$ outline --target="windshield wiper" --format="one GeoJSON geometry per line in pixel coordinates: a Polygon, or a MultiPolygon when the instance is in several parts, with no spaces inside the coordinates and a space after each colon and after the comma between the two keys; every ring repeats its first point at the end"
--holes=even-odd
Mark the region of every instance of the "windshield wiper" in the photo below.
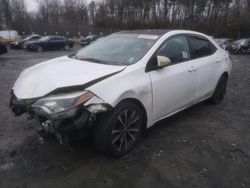
{"type": "Polygon", "coordinates": [[[79,58],[76,54],[72,54],[74,55],[71,55],[71,57],[74,57],[79,60],[92,62],[96,63],[105,64],[111,65],[124,66],[124,64],[122,63],[116,63],[108,61],[96,59],[97,58],[91,58],[85,57],[87,58],[82,57],[84,58],[79,58]]]}
{"type": "Polygon", "coordinates": [[[68,55],[68,57],[76,59],[78,59],[77,52],[73,52],[75,53],[68,55]]]}
{"type": "Polygon", "coordinates": [[[92,58],[78,58],[78,60],[91,61],[91,62],[102,63],[106,63],[103,61],[98,59],[92,58]]]}

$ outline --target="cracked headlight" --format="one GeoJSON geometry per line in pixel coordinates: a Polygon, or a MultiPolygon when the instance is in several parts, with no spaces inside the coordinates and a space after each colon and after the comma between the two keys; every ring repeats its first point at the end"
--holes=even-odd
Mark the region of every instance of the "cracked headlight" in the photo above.
{"type": "Polygon", "coordinates": [[[86,102],[96,95],[88,91],[82,91],[80,92],[76,92],[65,94],[61,94],[55,95],[41,99],[36,102],[32,105],[32,109],[39,114],[50,116],[53,118],[58,118],[58,115],[67,117],[75,115],[78,106],[86,102]]]}

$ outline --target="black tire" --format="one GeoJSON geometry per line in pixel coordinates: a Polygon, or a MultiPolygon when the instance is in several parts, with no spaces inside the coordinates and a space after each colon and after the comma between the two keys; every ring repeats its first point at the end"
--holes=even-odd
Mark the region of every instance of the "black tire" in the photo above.
{"type": "Polygon", "coordinates": [[[44,50],[42,46],[38,46],[37,49],[38,53],[39,52],[45,51],[44,50]]]}
{"type": "Polygon", "coordinates": [[[137,142],[141,136],[144,124],[143,118],[143,114],[139,106],[131,102],[123,102],[118,104],[116,108],[109,113],[103,114],[99,117],[94,127],[93,134],[94,132],[94,140],[97,148],[101,151],[111,155],[115,157],[119,157],[124,155],[128,153],[135,147],[137,142]]]}
{"type": "Polygon", "coordinates": [[[67,43],[64,47],[64,50],[69,50],[70,48],[70,47],[67,43]]]}
{"type": "Polygon", "coordinates": [[[244,49],[243,46],[240,50],[240,54],[243,55],[247,55],[247,49],[244,49]]]}
{"type": "Polygon", "coordinates": [[[210,104],[216,104],[214,105],[221,104],[223,101],[226,93],[227,87],[227,83],[228,77],[226,75],[222,75],[219,80],[216,87],[214,92],[212,96],[208,101],[210,104]]]}

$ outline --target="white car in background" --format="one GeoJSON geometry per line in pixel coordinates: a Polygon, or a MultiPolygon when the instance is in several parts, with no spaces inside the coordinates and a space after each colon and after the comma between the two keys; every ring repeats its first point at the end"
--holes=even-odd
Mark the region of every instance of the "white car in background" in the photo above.
{"type": "Polygon", "coordinates": [[[4,39],[4,41],[10,43],[8,42],[12,42],[20,40],[21,38],[17,31],[13,30],[1,30],[0,33],[0,37],[4,39]]]}
{"type": "Polygon", "coordinates": [[[110,35],[90,45],[71,55],[53,59],[24,70],[15,83],[12,92],[10,107],[17,116],[26,113],[40,122],[44,130],[55,135],[62,141],[70,132],[93,131],[94,138],[97,148],[115,156],[122,156],[134,148],[144,129],[151,127],[158,121],[176,113],[202,101],[207,100],[214,104],[222,103],[226,91],[227,83],[232,67],[228,53],[219,47],[215,41],[206,35],[197,32],[180,30],[140,30],[136,31],[124,31],[110,35]]]}

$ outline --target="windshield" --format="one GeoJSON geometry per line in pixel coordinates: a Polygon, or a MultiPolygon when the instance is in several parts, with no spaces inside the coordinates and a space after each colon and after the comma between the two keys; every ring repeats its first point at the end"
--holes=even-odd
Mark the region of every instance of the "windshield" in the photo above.
{"type": "Polygon", "coordinates": [[[114,64],[121,65],[130,65],[135,63],[141,59],[148,51],[153,45],[158,37],[158,36],[147,35],[129,34],[114,34],[107,37],[101,39],[77,52],[74,57],[81,60],[86,60],[95,62],[100,63],[114,64]]]}
{"type": "Polygon", "coordinates": [[[25,38],[22,40],[26,41],[31,39],[35,36],[29,36],[25,38]]]}
{"type": "Polygon", "coordinates": [[[47,36],[40,38],[39,41],[48,41],[49,40],[49,36],[47,36]]]}
{"type": "Polygon", "coordinates": [[[89,35],[85,38],[87,39],[91,39],[95,37],[94,35],[89,35]]]}
{"type": "Polygon", "coordinates": [[[241,39],[237,41],[234,43],[242,45],[245,44],[246,40],[247,39],[241,39]]]}

